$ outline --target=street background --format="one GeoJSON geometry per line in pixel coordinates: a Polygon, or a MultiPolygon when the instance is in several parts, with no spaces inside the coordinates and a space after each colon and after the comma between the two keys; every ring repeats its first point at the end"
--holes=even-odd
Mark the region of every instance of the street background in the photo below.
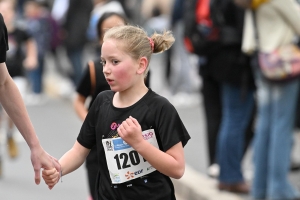
{"type": "MultiPolygon", "coordinates": [[[[66,79],[59,75],[55,69],[52,58],[48,56],[45,75],[45,88],[46,96],[42,104],[36,105],[26,105],[37,134],[44,149],[50,154],[59,159],[65,152],[71,148],[75,141],[80,129],[82,123],[77,116],[73,108],[72,101],[74,94],[66,79]]],[[[0,180],[0,200],[64,200],[68,199],[77,200],[86,200],[88,196],[88,190],[85,166],[84,165],[74,172],[68,175],[64,176],[62,182],[60,182],[50,191],[42,180],[40,185],[36,186],[34,182],[34,172],[30,160],[30,152],[28,147],[20,134],[16,131],[15,136],[18,142],[19,152],[19,156],[13,160],[8,157],[5,139],[5,127],[0,127],[1,149],[3,156],[3,169],[2,176],[0,180]]],[[[222,194],[214,188],[216,180],[206,177],[206,171],[208,166],[206,134],[205,129],[205,122],[200,91],[201,81],[198,77],[194,77],[195,88],[193,92],[185,96],[172,96],[164,78],[164,70],[163,66],[164,54],[152,56],[150,68],[152,72],[150,82],[151,88],[156,92],[168,98],[175,106],[186,127],[192,138],[188,143],[185,148],[187,170],[191,169],[194,177],[205,177],[204,182],[199,180],[186,180],[185,176],[179,181],[186,181],[191,183],[197,191],[206,190],[207,186],[215,192],[214,197],[205,199],[214,199],[223,200],[217,196],[222,194]]],[[[251,148],[247,154],[244,163],[245,170],[251,172],[251,148]]],[[[294,183],[300,188],[300,172],[291,174],[294,183]]],[[[178,196],[180,200],[191,200],[190,198],[182,197],[180,193],[178,196]]],[[[90,52],[87,50],[85,58],[86,60],[90,59],[90,52]]],[[[236,196],[246,200],[248,196],[236,196]]],[[[300,149],[297,153],[299,159],[300,153],[300,149]]],[[[201,196],[193,198],[200,200],[201,196]]],[[[298,142],[300,142],[300,138],[298,133],[298,142]]],[[[187,171],[186,174],[191,174],[187,171]]]]}

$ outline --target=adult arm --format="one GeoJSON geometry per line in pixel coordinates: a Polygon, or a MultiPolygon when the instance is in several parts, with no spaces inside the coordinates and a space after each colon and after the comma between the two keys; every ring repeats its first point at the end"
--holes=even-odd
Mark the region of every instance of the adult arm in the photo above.
{"type": "Polygon", "coordinates": [[[38,138],[36,134],[21,96],[19,91],[17,87],[9,74],[5,63],[0,63],[0,102],[5,110],[9,116],[13,121],[20,132],[24,138],[29,147],[31,151],[31,160],[35,173],[35,180],[36,184],[40,184],[40,169],[43,168],[47,168],[47,169],[55,167],[60,172],[60,167],[56,159],[52,158],[49,154],[47,154],[41,146],[38,138]]]}

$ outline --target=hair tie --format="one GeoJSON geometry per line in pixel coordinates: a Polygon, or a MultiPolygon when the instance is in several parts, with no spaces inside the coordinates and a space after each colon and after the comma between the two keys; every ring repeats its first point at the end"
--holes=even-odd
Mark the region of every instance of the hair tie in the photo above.
{"type": "Polygon", "coordinates": [[[148,37],[148,41],[149,40],[152,52],[153,54],[154,48],[154,42],[152,38],[150,37],[148,37]]]}

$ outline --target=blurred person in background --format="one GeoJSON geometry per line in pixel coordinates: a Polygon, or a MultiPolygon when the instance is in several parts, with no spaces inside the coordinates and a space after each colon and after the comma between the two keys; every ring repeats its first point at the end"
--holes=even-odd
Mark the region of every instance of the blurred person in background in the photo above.
{"type": "MultiPolygon", "coordinates": [[[[103,72],[103,68],[100,57],[101,56],[101,52],[95,60],[89,62],[87,67],[85,69],[82,77],[76,90],[77,94],[74,101],[74,108],[79,118],[84,121],[89,109],[97,96],[100,92],[111,89],[105,78],[103,72]],[[91,97],[90,101],[87,100],[91,97]],[[86,107],[88,101],[89,103],[86,107]]],[[[103,40],[104,32],[110,28],[116,26],[124,25],[128,23],[126,16],[122,14],[114,12],[104,12],[101,16],[97,23],[96,27],[98,38],[97,45],[101,47],[103,40]]],[[[96,200],[95,196],[96,194],[96,181],[99,168],[97,156],[97,149],[95,145],[89,153],[87,157],[85,162],[87,171],[89,187],[90,195],[90,200],[96,200]]]]}
{"type": "MultiPolygon", "coordinates": [[[[38,184],[40,183],[40,172],[41,168],[48,169],[55,167],[57,171],[61,171],[60,165],[57,160],[48,154],[42,147],[36,134],[23,101],[20,93],[16,85],[11,77],[8,72],[5,61],[6,61],[6,51],[9,49],[8,44],[8,36],[6,26],[3,19],[1,12],[0,14],[0,102],[3,107],[7,113],[13,121],[18,129],[25,140],[31,152],[31,161],[34,169],[35,183],[38,184]]],[[[0,172],[1,174],[1,167],[0,172]]]]}
{"type": "Polygon", "coordinates": [[[42,103],[44,101],[43,92],[43,78],[45,63],[45,54],[49,51],[51,43],[51,25],[49,22],[48,16],[42,1],[34,0],[26,0],[24,7],[24,13],[26,20],[26,25],[28,33],[32,35],[37,45],[38,59],[38,63],[36,68],[32,69],[28,69],[27,72],[28,77],[31,88],[31,94],[32,95],[28,96],[27,103],[33,105],[42,103]]]}
{"type": "MultiPolygon", "coordinates": [[[[253,199],[288,200],[296,200],[300,199],[300,195],[299,190],[292,186],[288,176],[291,162],[291,151],[293,144],[293,140],[298,92],[299,92],[299,79],[295,79],[280,83],[275,83],[264,78],[256,58],[252,69],[254,69],[257,91],[258,111],[253,148],[254,150],[253,160],[254,164],[254,178],[253,178],[251,195],[253,199]]],[[[255,52],[256,48],[262,52],[271,52],[281,45],[293,43],[295,38],[300,36],[300,11],[299,6],[295,0],[271,0],[267,1],[261,1],[254,12],[255,16],[249,9],[245,16],[245,28],[243,46],[243,51],[250,54],[255,52]],[[255,38],[255,32],[257,32],[257,38],[255,38]]]]}
{"type": "Polygon", "coordinates": [[[190,29],[189,24],[194,26],[192,21],[188,21],[194,19],[195,12],[187,12],[193,7],[196,11],[196,5],[201,7],[200,20],[212,26],[207,26],[203,29],[206,33],[210,33],[214,40],[209,41],[209,49],[203,54],[198,54],[199,58],[199,74],[201,79],[201,83],[200,93],[203,100],[208,148],[208,175],[215,178],[219,178],[219,189],[235,192],[241,192],[242,190],[247,193],[249,189],[244,180],[241,167],[242,159],[251,142],[253,136],[254,106],[254,99],[253,94],[255,86],[250,65],[250,58],[243,54],[241,50],[243,19],[243,11],[239,9],[230,1],[214,1],[214,7],[210,7],[210,0],[204,1],[193,0],[184,3],[184,11],[183,15],[186,32],[190,29]],[[218,24],[214,17],[214,13],[208,11],[212,11],[222,17],[223,22],[218,24]],[[205,3],[197,5],[200,2],[205,3]],[[218,29],[217,34],[214,33],[218,29]],[[219,168],[222,164],[222,169],[219,168]]]}
{"type": "MultiPolygon", "coordinates": [[[[16,2],[11,0],[2,0],[0,3],[0,13],[2,13],[7,28],[8,36],[8,44],[10,48],[7,52],[6,63],[8,71],[10,75],[13,79],[19,90],[24,100],[26,94],[27,84],[27,79],[25,73],[25,69],[32,70],[36,68],[37,64],[37,49],[36,44],[32,37],[23,29],[17,26],[16,25],[16,2]]],[[[15,130],[15,126],[11,118],[8,117],[7,120],[8,123],[6,132],[9,156],[13,158],[17,157],[18,151],[17,144],[13,136],[15,130]]]]}
{"type": "Polygon", "coordinates": [[[87,31],[87,36],[89,41],[93,42],[97,42],[99,38],[98,39],[97,30],[97,24],[102,15],[106,12],[114,12],[119,13],[125,15],[125,13],[124,9],[122,5],[119,1],[115,0],[93,0],[93,10],[92,10],[87,31]]]}
{"type": "Polygon", "coordinates": [[[65,10],[64,18],[62,27],[63,31],[63,44],[66,49],[67,55],[70,61],[73,71],[71,78],[74,84],[74,87],[79,84],[80,79],[82,75],[83,67],[83,54],[84,48],[87,42],[87,37],[86,35],[91,13],[93,6],[92,0],[69,0],[66,4],[67,8],[65,10]]]}
{"type": "Polygon", "coordinates": [[[193,54],[189,54],[184,45],[184,22],[183,18],[184,6],[184,0],[175,0],[171,10],[170,19],[169,25],[172,29],[177,42],[172,46],[171,51],[166,52],[166,76],[169,83],[170,88],[172,96],[171,95],[171,100],[175,105],[180,106],[191,106],[199,104],[199,96],[198,91],[200,84],[200,79],[197,72],[198,68],[197,63],[199,58],[193,54]]]}
{"type": "Polygon", "coordinates": [[[218,178],[219,182],[218,189],[236,193],[249,193],[250,188],[245,179],[242,166],[242,162],[245,151],[251,140],[246,141],[246,136],[247,128],[252,129],[249,125],[254,116],[255,101],[254,99],[255,85],[250,63],[250,57],[245,54],[241,51],[244,16],[244,10],[236,5],[230,0],[215,1],[211,9],[211,14],[213,22],[220,29],[219,36],[220,47],[213,53],[210,63],[213,78],[219,83],[221,104],[222,112],[220,126],[218,131],[216,147],[216,160],[219,165],[220,169],[218,178]],[[223,16],[223,21],[218,22],[214,17],[213,12],[218,11],[212,9],[219,9],[219,14],[223,16]]]}

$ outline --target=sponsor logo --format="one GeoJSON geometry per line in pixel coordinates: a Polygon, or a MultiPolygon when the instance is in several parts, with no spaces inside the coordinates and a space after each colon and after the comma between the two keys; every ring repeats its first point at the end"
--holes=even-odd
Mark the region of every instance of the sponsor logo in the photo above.
{"type": "Polygon", "coordinates": [[[154,167],[152,166],[148,167],[147,166],[147,171],[154,169],[154,167]]]}
{"type": "Polygon", "coordinates": [[[110,127],[112,131],[113,130],[115,130],[121,125],[116,123],[116,122],[113,122],[110,127]]]}
{"type": "Polygon", "coordinates": [[[114,182],[120,182],[121,179],[120,178],[119,174],[114,174],[113,177],[114,182]]]}
{"type": "Polygon", "coordinates": [[[142,169],[140,170],[139,170],[133,173],[136,175],[143,173],[143,169],[142,169]]]}
{"type": "Polygon", "coordinates": [[[117,150],[128,149],[126,148],[131,148],[130,144],[129,146],[126,142],[124,142],[122,138],[117,138],[113,140],[114,149],[117,151],[117,150]]]}
{"type": "Polygon", "coordinates": [[[128,180],[134,178],[134,173],[128,171],[125,175],[126,179],[128,180]]]}
{"type": "Polygon", "coordinates": [[[112,146],[111,141],[106,141],[106,145],[107,151],[113,151],[113,147],[112,146]]]}
{"type": "Polygon", "coordinates": [[[152,132],[147,133],[143,134],[143,138],[146,140],[148,140],[153,137],[154,133],[152,132]]]}
{"type": "Polygon", "coordinates": [[[134,178],[135,176],[143,173],[143,169],[140,169],[140,170],[133,172],[127,171],[127,173],[125,175],[126,179],[129,180],[134,178]]]}

